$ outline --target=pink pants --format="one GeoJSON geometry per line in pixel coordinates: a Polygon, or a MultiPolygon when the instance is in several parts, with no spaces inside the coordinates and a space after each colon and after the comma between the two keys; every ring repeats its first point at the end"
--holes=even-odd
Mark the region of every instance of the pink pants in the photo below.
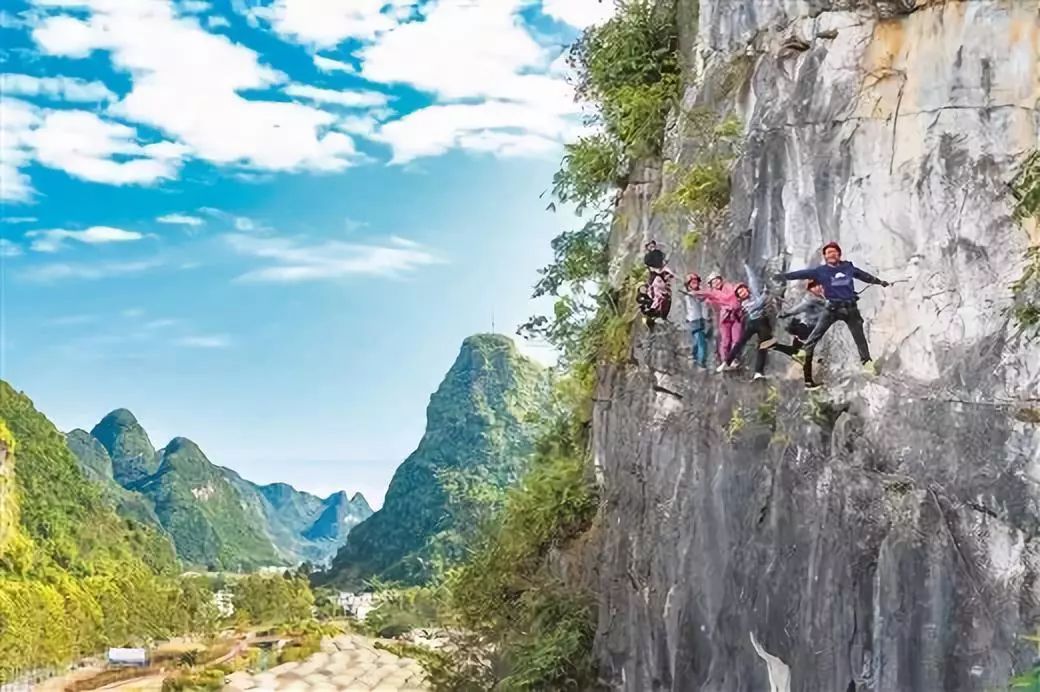
{"type": "Polygon", "coordinates": [[[743,332],[743,320],[720,320],[717,325],[717,334],[716,338],[717,346],[717,351],[720,364],[724,362],[733,346],[742,338],[743,332]]]}

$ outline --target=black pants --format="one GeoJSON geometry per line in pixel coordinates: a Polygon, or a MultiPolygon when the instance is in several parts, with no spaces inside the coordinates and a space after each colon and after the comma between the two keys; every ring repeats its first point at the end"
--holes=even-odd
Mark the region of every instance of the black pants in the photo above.
{"type": "MultiPolygon", "coordinates": [[[[739,358],[744,348],[753,337],[757,336],[760,343],[772,338],[773,334],[771,325],[768,317],[764,317],[748,320],[745,324],[741,339],[732,347],[725,362],[731,362],[739,358]]],[[[763,373],[766,363],[768,351],[761,349],[756,350],[755,367],[755,373],[763,373]]]]}
{"type": "Polygon", "coordinates": [[[804,348],[807,353],[807,360],[811,359],[814,349],[825,334],[834,323],[840,321],[846,324],[856,344],[861,362],[865,363],[871,360],[868,344],[864,333],[862,317],[855,302],[829,302],[827,309],[820,318],[809,337],[805,342],[804,348]]]}
{"type": "MultiPolygon", "coordinates": [[[[813,326],[797,320],[793,320],[786,326],[786,331],[793,336],[791,345],[779,344],[774,345],[774,349],[789,356],[793,356],[800,350],[804,349],[804,344],[811,334],[813,330],[813,326]]],[[[812,358],[807,355],[803,363],[803,374],[805,382],[809,383],[813,382],[812,365],[812,358]]]]}

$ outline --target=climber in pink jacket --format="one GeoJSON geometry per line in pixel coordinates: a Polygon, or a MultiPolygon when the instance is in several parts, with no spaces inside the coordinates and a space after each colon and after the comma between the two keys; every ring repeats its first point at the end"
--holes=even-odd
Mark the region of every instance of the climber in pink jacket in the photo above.
{"type": "Polygon", "coordinates": [[[670,311],[672,299],[672,292],[670,283],[674,276],[668,268],[663,268],[653,274],[650,285],[650,295],[652,299],[651,311],[654,317],[666,320],[670,311]]]}
{"type": "Polygon", "coordinates": [[[690,292],[701,297],[713,307],[716,316],[717,352],[719,360],[718,373],[732,367],[727,365],[725,360],[734,344],[741,340],[743,333],[743,313],[740,299],[736,295],[736,284],[726,283],[718,273],[712,273],[708,279],[708,289],[690,292]]]}

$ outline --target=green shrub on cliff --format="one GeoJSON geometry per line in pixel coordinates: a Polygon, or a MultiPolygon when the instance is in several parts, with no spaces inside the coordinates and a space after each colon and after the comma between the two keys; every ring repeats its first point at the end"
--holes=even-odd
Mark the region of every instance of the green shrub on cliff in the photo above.
{"type": "Polygon", "coordinates": [[[667,114],[678,96],[680,65],[678,53],[678,34],[674,3],[643,0],[628,0],[619,3],[614,17],[600,25],[589,28],[571,49],[570,63],[578,74],[577,93],[579,98],[596,105],[606,132],[620,143],[626,156],[632,159],[659,154],[667,114]]]}
{"type": "Polygon", "coordinates": [[[455,652],[424,661],[436,690],[468,690],[593,689],[595,676],[590,654],[595,627],[594,609],[590,596],[558,580],[551,567],[550,556],[588,529],[597,507],[597,495],[586,474],[584,426],[574,427],[571,414],[555,418],[539,442],[531,469],[520,485],[510,491],[500,514],[474,545],[471,560],[448,573],[441,621],[461,629],[455,652]]]}
{"type": "Polygon", "coordinates": [[[1014,215],[1019,219],[1040,215],[1040,150],[1033,152],[1026,160],[1012,184],[1012,188],[1016,201],[1014,215]]]}
{"type": "Polygon", "coordinates": [[[674,4],[631,0],[619,3],[614,17],[601,25],[589,28],[572,48],[569,61],[578,76],[576,87],[577,98],[596,107],[589,123],[601,126],[601,133],[580,138],[567,146],[560,171],[553,177],[553,195],[561,202],[575,204],[579,212],[590,206],[598,207],[612,187],[623,187],[633,160],[660,154],[668,112],[678,100],[680,65],[678,50],[678,35],[674,4]]]}
{"type": "MultiPolygon", "coordinates": [[[[1026,250],[1023,274],[1012,286],[1014,301],[1009,313],[1019,326],[1032,337],[1040,337],[1040,244],[1035,244],[1026,250]]],[[[1040,224],[1040,151],[1035,151],[1025,162],[1012,184],[1012,188],[1016,201],[1014,212],[1015,218],[1024,222],[1028,219],[1032,219],[1032,223],[1040,224]]]]}

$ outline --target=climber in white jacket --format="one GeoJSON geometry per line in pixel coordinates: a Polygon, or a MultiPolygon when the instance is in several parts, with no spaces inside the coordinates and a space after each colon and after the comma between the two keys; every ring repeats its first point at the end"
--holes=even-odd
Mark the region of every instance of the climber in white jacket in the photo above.
{"type": "Polygon", "coordinates": [[[687,290],[683,292],[686,310],[686,319],[691,332],[693,360],[696,366],[703,368],[707,368],[707,331],[709,323],[709,314],[703,298],[691,293],[700,290],[701,282],[699,275],[692,273],[687,276],[684,285],[687,290]]]}

